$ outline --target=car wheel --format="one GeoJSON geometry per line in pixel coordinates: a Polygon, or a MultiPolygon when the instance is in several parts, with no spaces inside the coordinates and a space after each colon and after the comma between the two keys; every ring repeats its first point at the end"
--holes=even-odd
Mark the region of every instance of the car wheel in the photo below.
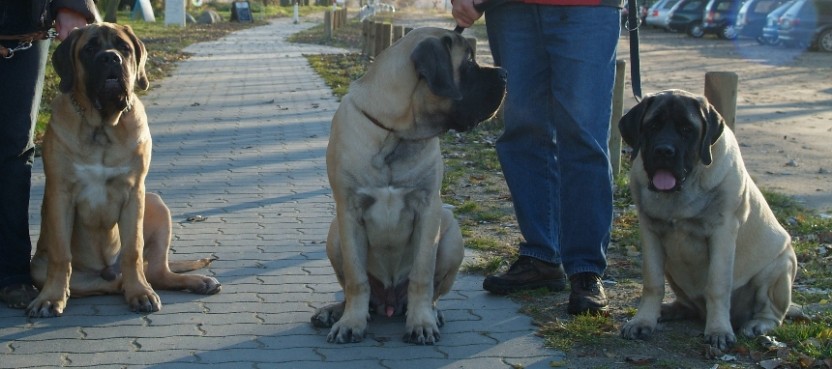
{"type": "Polygon", "coordinates": [[[689,27],[687,32],[689,36],[696,38],[702,38],[704,34],[704,30],[701,24],[697,23],[692,23],[689,27]]]}
{"type": "Polygon", "coordinates": [[[817,42],[817,46],[820,51],[828,52],[832,52],[832,29],[827,29],[821,33],[818,37],[817,42]]]}
{"type": "Polygon", "coordinates": [[[728,40],[733,40],[737,38],[738,37],[738,33],[736,29],[733,25],[726,25],[720,30],[719,35],[722,38],[728,40]]]}

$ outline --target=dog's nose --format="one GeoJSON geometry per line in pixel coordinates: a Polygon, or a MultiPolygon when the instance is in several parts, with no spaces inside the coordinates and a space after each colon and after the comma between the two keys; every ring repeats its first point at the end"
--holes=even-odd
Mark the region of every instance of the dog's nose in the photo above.
{"type": "Polygon", "coordinates": [[[113,51],[103,51],[96,56],[96,62],[103,65],[121,65],[123,61],[122,57],[117,52],[113,51]]]}
{"type": "Polygon", "coordinates": [[[659,145],[654,148],[653,152],[655,156],[668,158],[676,156],[675,155],[675,150],[673,146],[669,145],[659,145]]]}

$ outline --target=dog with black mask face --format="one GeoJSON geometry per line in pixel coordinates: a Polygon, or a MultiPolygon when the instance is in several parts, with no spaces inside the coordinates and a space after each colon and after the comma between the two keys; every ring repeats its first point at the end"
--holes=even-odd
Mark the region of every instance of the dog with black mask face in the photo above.
{"type": "Polygon", "coordinates": [[[763,196],[746,171],[736,139],[719,114],[705,98],[681,90],[668,90],[646,97],[621,119],[619,126],[623,139],[633,150],[629,190],[638,209],[643,261],[643,291],[638,313],[621,329],[624,338],[645,338],[651,335],[659,320],[697,318],[705,320],[705,341],[715,347],[723,350],[736,342],[735,329],[747,336],[764,334],[782,323],[791,301],[791,289],[797,266],[789,235],[777,221],[763,196]],[[665,277],[676,296],[675,302],[663,305],[665,277]]]}

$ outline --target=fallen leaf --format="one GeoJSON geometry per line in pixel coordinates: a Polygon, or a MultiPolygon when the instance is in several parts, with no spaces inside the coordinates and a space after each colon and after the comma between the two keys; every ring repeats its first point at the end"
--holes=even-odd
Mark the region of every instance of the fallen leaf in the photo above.
{"type": "Polygon", "coordinates": [[[779,367],[784,363],[781,359],[772,359],[768,360],[762,361],[758,363],[763,369],[775,369],[779,367]]]}

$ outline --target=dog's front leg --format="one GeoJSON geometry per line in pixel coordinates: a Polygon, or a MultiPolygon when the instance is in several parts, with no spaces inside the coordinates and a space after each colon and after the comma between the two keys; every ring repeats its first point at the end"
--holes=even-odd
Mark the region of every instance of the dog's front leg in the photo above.
{"type": "Polygon", "coordinates": [[[738,226],[734,218],[730,217],[728,221],[715,230],[708,242],[709,259],[707,285],[704,293],[706,308],[705,340],[712,346],[722,350],[727,349],[737,341],[730,320],[730,312],[733,287],[733,275],[738,226]]]}
{"type": "MultiPolygon", "coordinates": [[[[434,298],[434,275],[436,260],[440,221],[440,216],[426,217],[420,214],[414,223],[414,229],[410,247],[414,255],[414,264],[409,276],[408,295],[405,341],[420,344],[433,344],[440,339],[440,334],[437,319],[437,313],[433,304],[434,298]]],[[[441,210],[424,212],[423,214],[441,214],[441,210]]]]}
{"type": "MultiPolygon", "coordinates": [[[[659,237],[652,231],[643,227],[641,230],[643,287],[640,305],[635,316],[624,325],[621,332],[622,336],[629,339],[647,339],[654,331],[661,313],[661,306],[665,291],[664,265],[665,257],[659,237]]],[[[650,224],[645,220],[641,219],[639,224],[650,224]]]]}
{"type": "Polygon", "coordinates": [[[147,281],[144,271],[143,248],[144,250],[143,229],[144,205],[145,194],[144,186],[138,185],[135,191],[131,193],[121,212],[118,223],[121,245],[121,267],[123,275],[122,287],[126,301],[132,311],[145,312],[154,312],[161,310],[161,300],[147,281]]]}
{"type": "Polygon", "coordinates": [[[70,294],[71,260],[71,245],[72,227],[75,217],[74,205],[67,196],[60,196],[66,191],[58,187],[55,181],[47,180],[42,215],[42,226],[41,237],[38,242],[37,251],[32,264],[32,275],[36,283],[40,285],[40,293],[27,307],[27,314],[32,318],[61,316],[65,307],[70,294]]]}
{"type": "Polygon", "coordinates": [[[369,317],[369,310],[370,290],[366,266],[367,262],[368,242],[364,229],[359,223],[354,212],[348,212],[336,209],[339,232],[341,242],[342,262],[344,282],[345,306],[343,314],[339,320],[333,325],[327,337],[327,342],[345,343],[363,341],[369,317]]]}

